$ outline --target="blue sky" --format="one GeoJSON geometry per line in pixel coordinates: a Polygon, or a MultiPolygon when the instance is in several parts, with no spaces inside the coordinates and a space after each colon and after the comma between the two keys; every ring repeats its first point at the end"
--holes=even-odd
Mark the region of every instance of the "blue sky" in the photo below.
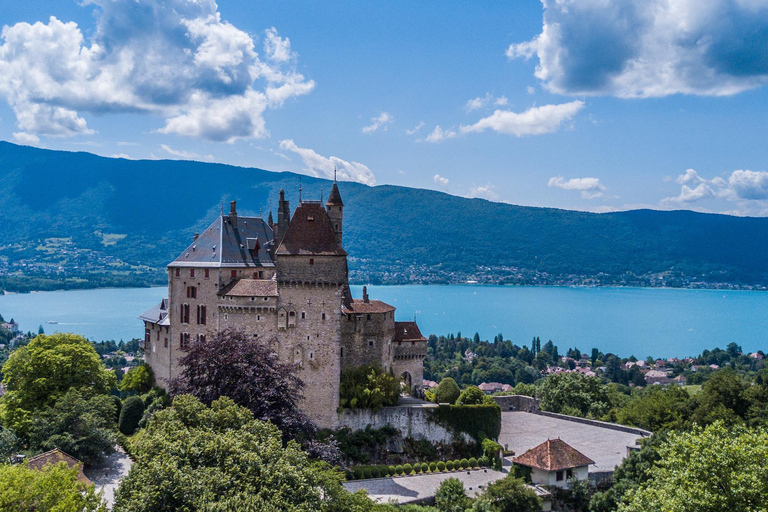
{"type": "Polygon", "coordinates": [[[223,0],[60,0],[6,3],[0,16],[0,138],[14,142],[128,158],[185,158],[329,176],[337,166],[341,178],[372,184],[399,184],[512,203],[600,211],[634,208],[686,209],[747,215],[768,215],[768,87],[768,0],[579,0],[517,0],[510,2],[306,2],[223,0]]]}

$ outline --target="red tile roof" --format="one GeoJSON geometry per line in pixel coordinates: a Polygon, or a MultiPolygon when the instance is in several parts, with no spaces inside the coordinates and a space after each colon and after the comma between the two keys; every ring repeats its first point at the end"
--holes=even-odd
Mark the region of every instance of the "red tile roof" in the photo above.
{"type": "Polygon", "coordinates": [[[276,281],[269,279],[235,279],[222,289],[218,295],[229,296],[256,297],[274,297],[278,296],[277,284],[276,281]]]}
{"type": "Polygon", "coordinates": [[[324,207],[318,202],[304,202],[296,209],[280,245],[276,251],[276,255],[330,255],[345,256],[346,253],[337,242],[330,219],[324,207]]]}
{"type": "Polygon", "coordinates": [[[590,465],[596,463],[595,462],[560,439],[551,439],[513,459],[515,463],[525,466],[540,469],[546,471],[556,471],[590,465]]]}
{"type": "Polygon", "coordinates": [[[83,483],[90,484],[92,483],[84,474],[82,470],[82,462],[57,448],[56,449],[46,452],[31,458],[28,461],[28,467],[37,470],[41,470],[45,467],[52,464],[56,464],[60,462],[65,462],[69,468],[78,467],[78,480],[83,483]]]}
{"type": "Polygon", "coordinates": [[[360,299],[352,299],[349,305],[343,305],[343,312],[346,314],[357,314],[380,313],[385,313],[395,311],[396,308],[381,301],[373,300],[366,302],[360,299]]]}
{"type": "Polygon", "coordinates": [[[402,341],[426,341],[426,338],[422,334],[418,326],[415,322],[395,322],[395,341],[401,342],[402,341]]]}

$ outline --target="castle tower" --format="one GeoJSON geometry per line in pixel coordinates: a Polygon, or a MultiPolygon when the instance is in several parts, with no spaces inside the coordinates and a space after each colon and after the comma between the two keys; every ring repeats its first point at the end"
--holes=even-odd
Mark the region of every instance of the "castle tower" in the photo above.
{"type": "Polygon", "coordinates": [[[279,193],[278,214],[278,219],[277,228],[274,233],[275,247],[279,246],[280,242],[284,236],[286,232],[291,219],[289,203],[285,198],[285,193],[282,188],[279,193]]]}
{"type": "Polygon", "coordinates": [[[328,215],[331,221],[336,240],[339,246],[342,246],[343,207],[344,205],[335,179],[326,204],[328,215]]]}

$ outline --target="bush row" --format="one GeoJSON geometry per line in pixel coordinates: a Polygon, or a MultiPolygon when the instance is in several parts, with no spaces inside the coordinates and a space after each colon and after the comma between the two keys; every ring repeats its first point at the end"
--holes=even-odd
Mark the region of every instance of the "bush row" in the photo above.
{"type": "Polygon", "coordinates": [[[436,462],[407,464],[394,466],[394,465],[357,466],[346,471],[346,476],[348,480],[353,480],[407,475],[468,469],[488,466],[488,460],[484,457],[478,459],[474,458],[449,461],[442,461],[436,462]]]}

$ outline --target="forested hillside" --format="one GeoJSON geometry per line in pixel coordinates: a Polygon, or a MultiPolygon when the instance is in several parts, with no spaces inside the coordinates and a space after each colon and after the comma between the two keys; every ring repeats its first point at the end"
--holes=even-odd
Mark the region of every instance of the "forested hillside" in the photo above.
{"type": "MultiPolygon", "coordinates": [[[[643,210],[603,214],[519,206],[458,197],[439,192],[387,185],[371,187],[355,183],[340,184],[345,205],[344,234],[353,280],[380,282],[458,282],[475,279],[482,282],[551,284],[588,283],[686,286],[699,282],[762,286],[768,283],[768,219],[702,214],[686,211],[667,212],[643,210]]],[[[276,209],[277,190],[284,188],[293,208],[298,203],[299,175],[191,161],[135,161],[99,157],[91,154],[45,150],[0,142],[0,288],[12,289],[106,285],[127,285],[163,281],[162,267],[184,248],[193,234],[204,229],[230,200],[237,200],[240,214],[265,214],[276,209]]],[[[329,181],[302,176],[304,198],[320,199],[321,187],[330,190],[329,181]]]]}

